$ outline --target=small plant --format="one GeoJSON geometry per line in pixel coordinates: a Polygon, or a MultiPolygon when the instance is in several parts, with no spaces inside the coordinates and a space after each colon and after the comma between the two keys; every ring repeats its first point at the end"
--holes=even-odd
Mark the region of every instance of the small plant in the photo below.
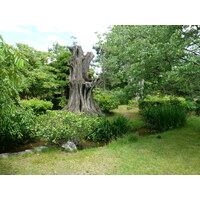
{"type": "Polygon", "coordinates": [[[129,128],[129,120],[122,116],[120,116],[110,120],[106,119],[106,117],[101,118],[99,122],[92,132],[87,136],[87,137],[95,142],[109,142],[123,135],[128,132],[129,128]]]}
{"type": "Polygon", "coordinates": [[[138,135],[134,134],[130,134],[128,137],[128,141],[132,143],[134,143],[138,141],[138,135]]]}
{"type": "Polygon", "coordinates": [[[51,110],[53,106],[52,102],[43,100],[36,99],[32,99],[30,100],[21,100],[21,103],[26,106],[30,108],[32,108],[36,115],[37,114],[44,114],[47,110],[51,110]]]}

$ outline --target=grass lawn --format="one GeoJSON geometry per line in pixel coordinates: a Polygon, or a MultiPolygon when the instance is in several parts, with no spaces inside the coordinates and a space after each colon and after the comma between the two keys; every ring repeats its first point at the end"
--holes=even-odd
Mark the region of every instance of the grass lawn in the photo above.
{"type": "MultiPolygon", "coordinates": [[[[11,156],[5,159],[0,159],[0,174],[61,174],[59,175],[68,174],[167,174],[200,174],[200,117],[190,117],[185,127],[168,131],[161,134],[161,139],[156,138],[156,135],[141,137],[136,138],[135,133],[132,133],[107,145],[107,146],[82,150],[75,153],[66,153],[57,149],[51,149],[38,153],[27,154],[16,156],[11,156]]],[[[136,124],[137,128],[141,127],[143,124],[142,120],[138,113],[138,109],[127,110],[125,106],[120,106],[120,108],[114,111],[115,115],[123,114],[132,120],[136,124]]]]}

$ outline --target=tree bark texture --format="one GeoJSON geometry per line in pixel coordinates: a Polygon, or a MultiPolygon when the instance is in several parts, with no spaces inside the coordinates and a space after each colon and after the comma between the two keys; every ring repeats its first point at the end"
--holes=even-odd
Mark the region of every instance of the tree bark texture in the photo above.
{"type": "Polygon", "coordinates": [[[70,88],[69,100],[68,105],[63,108],[63,110],[68,110],[72,112],[77,113],[84,112],[85,114],[92,115],[96,114],[101,115],[102,115],[102,113],[98,105],[94,100],[92,94],[93,89],[97,86],[97,85],[99,81],[98,77],[97,79],[93,81],[89,80],[88,74],[89,70],[89,67],[90,63],[94,57],[93,52],[88,52],[85,56],[81,47],[81,46],[74,46],[69,48],[72,54],[72,57],[69,62],[70,68],[69,82],[70,88]]]}

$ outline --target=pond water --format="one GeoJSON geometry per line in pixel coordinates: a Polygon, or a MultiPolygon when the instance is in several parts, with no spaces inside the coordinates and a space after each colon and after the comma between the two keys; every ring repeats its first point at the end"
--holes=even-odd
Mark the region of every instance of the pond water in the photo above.
{"type": "Polygon", "coordinates": [[[34,149],[35,147],[44,146],[47,144],[45,141],[35,141],[37,142],[32,142],[28,144],[24,145],[21,146],[8,151],[6,152],[9,153],[13,153],[20,152],[24,151],[28,149],[34,149]]]}

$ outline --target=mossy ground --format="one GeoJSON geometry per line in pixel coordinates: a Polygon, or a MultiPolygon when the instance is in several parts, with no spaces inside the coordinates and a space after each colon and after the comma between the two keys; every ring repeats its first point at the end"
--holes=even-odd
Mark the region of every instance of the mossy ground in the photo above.
{"type": "MultiPolygon", "coordinates": [[[[89,174],[93,175],[100,174],[172,174],[200,174],[200,117],[193,116],[188,119],[187,123],[184,127],[164,132],[164,133],[142,137],[137,136],[134,132],[129,134],[122,138],[112,142],[106,146],[81,150],[75,153],[67,153],[57,149],[51,149],[38,153],[27,154],[16,156],[11,156],[6,159],[0,159],[0,174],[58,174],[62,175],[67,174],[89,174]],[[156,138],[157,135],[161,135],[161,139],[156,138]]],[[[137,107],[127,111],[126,106],[120,106],[118,110],[114,110],[115,115],[123,114],[136,123],[137,128],[140,128],[143,124],[142,118],[139,116],[137,107]]]]}

